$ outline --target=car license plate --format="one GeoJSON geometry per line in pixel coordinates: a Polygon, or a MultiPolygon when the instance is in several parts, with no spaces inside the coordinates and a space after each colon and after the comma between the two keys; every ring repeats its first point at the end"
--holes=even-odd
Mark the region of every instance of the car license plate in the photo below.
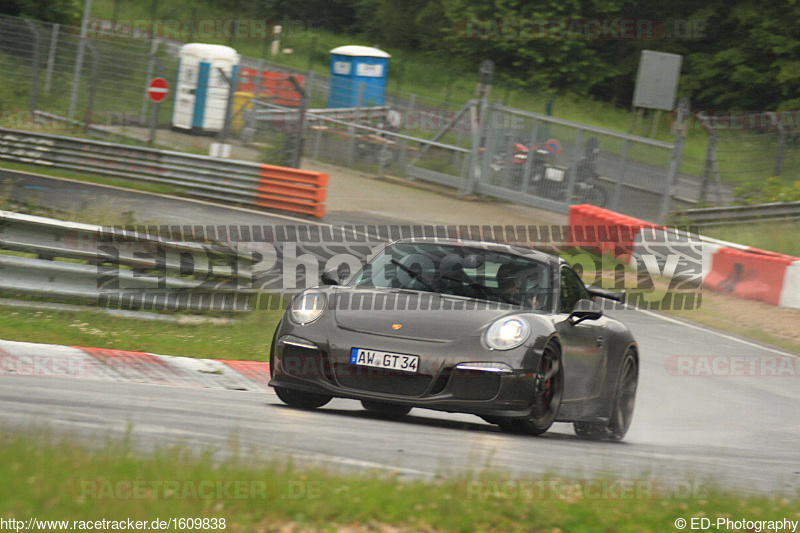
{"type": "Polygon", "coordinates": [[[351,348],[350,364],[395,370],[414,373],[418,372],[419,356],[413,355],[392,353],[375,350],[371,350],[358,348],[351,348]]]}

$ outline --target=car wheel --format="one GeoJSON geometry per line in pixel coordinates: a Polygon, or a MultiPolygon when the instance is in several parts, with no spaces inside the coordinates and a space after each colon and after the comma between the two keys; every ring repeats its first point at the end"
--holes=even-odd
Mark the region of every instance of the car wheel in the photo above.
{"type": "Polygon", "coordinates": [[[361,403],[364,409],[372,413],[378,414],[386,418],[399,418],[406,415],[411,411],[412,407],[403,405],[391,404],[382,402],[367,400],[361,400],[361,403]]]}
{"type": "Polygon", "coordinates": [[[526,419],[502,419],[498,421],[499,427],[504,431],[512,433],[525,433],[533,435],[539,435],[545,433],[551,426],[556,418],[563,394],[563,384],[564,380],[560,349],[556,345],[551,343],[545,347],[537,372],[537,386],[533,409],[530,417],[526,419]]]}
{"type": "Polygon", "coordinates": [[[635,402],[635,396],[638,383],[638,364],[633,352],[629,348],[623,359],[611,414],[607,422],[574,422],[574,430],[579,437],[594,440],[621,441],[625,436],[632,420],[635,402]]]}
{"type": "Polygon", "coordinates": [[[281,401],[290,406],[303,409],[312,409],[320,407],[328,403],[332,398],[332,396],[323,394],[314,393],[279,387],[274,387],[275,392],[281,401]]]}

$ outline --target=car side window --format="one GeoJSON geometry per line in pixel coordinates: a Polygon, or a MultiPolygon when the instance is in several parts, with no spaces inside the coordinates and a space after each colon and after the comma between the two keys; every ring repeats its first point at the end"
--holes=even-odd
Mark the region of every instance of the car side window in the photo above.
{"type": "Polygon", "coordinates": [[[584,284],[575,272],[571,268],[564,266],[561,270],[560,295],[560,306],[559,311],[562,313],[571,313],[579,299],[590,299],[590,296],[586,290],[584,284]]]}

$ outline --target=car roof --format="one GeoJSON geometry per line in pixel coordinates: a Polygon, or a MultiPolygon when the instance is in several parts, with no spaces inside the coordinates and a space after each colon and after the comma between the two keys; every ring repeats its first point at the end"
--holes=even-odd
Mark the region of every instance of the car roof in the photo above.
{"type": "Polygon", "coordinates": [[[499,242],[448,238],[426,237],[417,237],[413,238],[405,238],[394,241],[390,244],[438,244],[481,248],[491,252],[506,253],[527,258],[532,258],[551,264],[551,266],[559,265],[564,261],[560,257],[538,250],[524,246],[499,242]]]}

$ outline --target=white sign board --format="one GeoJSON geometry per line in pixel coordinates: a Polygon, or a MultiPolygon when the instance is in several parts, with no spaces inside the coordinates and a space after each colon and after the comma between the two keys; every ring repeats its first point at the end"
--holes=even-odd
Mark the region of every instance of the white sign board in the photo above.
{"type": "Polygon", "coordinates": [[[641,54],[633,99],[633,106],[671,111],[674,109],[682,61],[681,55],[644,50],[641,54]]]}
{"type": "Polygon", "coordinates": [[[351,69],[352,63],[345,61],[335,61],[333,65],[333,70],[335,74],[342,75],[348,75],[351,73],[351,69]]]}
{"type": "Polygon", "coordinates": [[[358,63],[356,71],[356,76],[371,77],[381,77],[383,74],[383,65],[379,64],[366,64],[358,63]]]}

